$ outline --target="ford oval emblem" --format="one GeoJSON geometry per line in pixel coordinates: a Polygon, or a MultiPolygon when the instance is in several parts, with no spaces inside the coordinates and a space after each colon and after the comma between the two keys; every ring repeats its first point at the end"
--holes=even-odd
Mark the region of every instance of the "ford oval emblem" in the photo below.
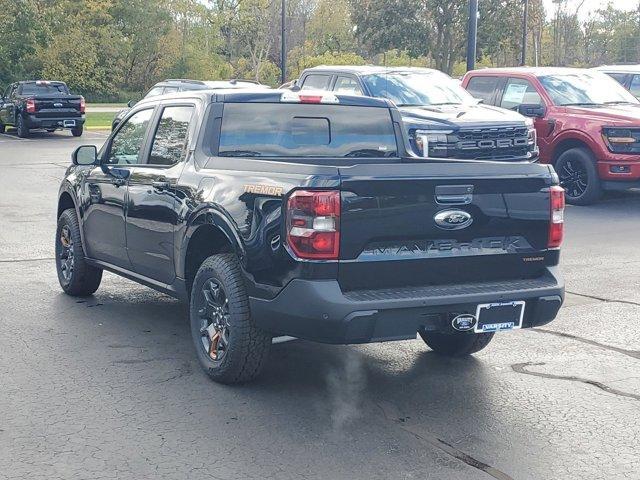
{"type": "Polygon", "coordinates": [[[467,331],[473,329],[475,326],[477,321],[475,316],[471,314],[462,314],[457,316],[452,319],[452,326],[455,330],[462,331],[467,331]]]}
{"type": "Polygon", "coordinates": [[[434,217],[434,220],[437,226],[443,229],[450,230],[457,230],[465,228],[472,224],[473,220],[472,216],[467,211],[449,209],[438,212],[434,217]]]}

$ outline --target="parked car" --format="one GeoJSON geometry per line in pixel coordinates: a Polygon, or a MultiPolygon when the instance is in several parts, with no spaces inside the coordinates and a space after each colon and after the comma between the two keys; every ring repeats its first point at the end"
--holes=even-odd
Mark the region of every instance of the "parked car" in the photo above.
{"type": "Polygon", "coordinates": [[[593,69],[605,73],[617,81],[633,94],[636,98],[640,98],[640,65],[612,65],[608,66],[600,66],[593,69]]]}
{"type": "MultiPolygon", "coordinates": [[[[270,88],[267,86],[263,85],[256,81],[235,79],[229,80],[205,81],[185,79],[168,79],[161,82],[157,83],[145,94],[143,98],[147,98],[179,92],[195,90],[214,89],[233,89],[256,88],[270,88]]],[[[122,119],[136,102],[130,101],[125,109],[119,111],[112,122],[112,131],[117,126],[122,119]]]]}
{"type": "Polygon", "coordinates": [[[488,104],[516,110],[534,119],[536,129],[541,162],[554,165],[566,193],[568,202],[579,205],[586,205],[597,201],[604,190],[616,190],[640,187],[640,102],[614,80],[605,74],[592,70],[582,69],[541,67],[537,68],[522,67],[515,68],[478,70],[467,73],[462,82],[468,91],[488,104]]]}
{"type": "Polygon", "coordinates": [[[193,91],[146,99],[135,105],[99,152],[92,145],[78,148],[62,182],[57,209],[56,266],[62,290],[73,296],[91,295],[99,287],[104,269],[188,301],[192,336],[198,360],[213,380],[229,383],[250,380],[258,374],[266,360],[273,336],[288,335],[315,341],[341,344],[413,339],[417,331],[430,348],[443,355],[464,356],[486,348],[495,332],[542,325],[554,319],[563,300],[564,288],[557,267],[563,232],[563,194],[552,167],[528,162],[509,163],[418,158],[407,150],[399,112],[390,101],[312,91],[193,91]]]}
{"type": "Polygon", "coordinates": [[[296,84],[301,90],[318,89],[345,94],[363,95],[392,100],[400,110],[412,150],[418,155],[435,158],[487,159],[508,161],[535,160],[538,155],[532,121],[515,112],[481,104],[464,90],[456,80],[437,70],[421,68],[362,66],[321,66],[304,70],[296,84]]]}
{"type": "Polygon", "coordinates": [[[30,81],[21,81],[13,83],[6,88],[0,99],[0,133],[4,132],[7,127],[15,127],[19,137],[24,138],[28,137],[31,130],[42,129],[52,132],[58,129],[71,129],[72,136],[82,136],[85,119],[85,99],[79,95],[71,95],[65,82],[42,80],[34,80],[30,81]]]}

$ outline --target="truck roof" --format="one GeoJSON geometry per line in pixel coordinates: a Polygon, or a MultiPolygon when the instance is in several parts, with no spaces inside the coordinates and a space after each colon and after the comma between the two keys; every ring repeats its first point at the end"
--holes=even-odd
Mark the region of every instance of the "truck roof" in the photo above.
{"type": "Polygon", "coordinates": [[[40,80],[24,80],[15,82],[15,83],[20,84],[27,84],[31,83],[42,84],[51,84],[62,85],[66,85],[66,83],[61,81],[49,80],[44,80],[38,79],[40,80]]]}
{"type": "Polygon", "coordinates": [[[530,67],[526,66],[524,67],[507,67],[493,68],[479,69],[468,72],[467,74],[479,75],[486,74],[495,75],[526,74],[537,77],[549,75],[556,75],[591,72],[592,70],[582,68],[560,67],[530,67]]]}
{"type": "MultiPolygon", "coordinates": [[[[311,90],[296,92],[287,89],[279,90],[277,89],[251,88],[245,89],[227,89],[197,90],[173,93],[151,97],[146,99],[142,99],[137,105],[141,105],[174,98],[200,98],[206,103],[211,103],[218,102],[223,103],[227,102],[240,103],[278,103],[283,102],[282,95],[297,95],[311,97],[337,97],[338,104],[352,106],[362,106],[386,108],[394,107],[393,103],[386,99],[367,97],[363,96],[334,94],[329,92],[321,91],[316,92],[311,90]]],[[[288,101],[292,103],[296,102],[288,101]]]]}
{"type": "Polygon", "coordinates": [[[601,72],[624,73],[640,73],[640,65],[636,64],[628,64],[626,65],[604,65],[597,67],[595,67],[591,70],[603,71],[601,72]]]}
{"type": "Polygon", "coordinates": [[[334,66],[330,65],[322,65],[305,69],[305,72],[327,72],[348,73],[358,75],[362,75],[398,73],[438,73],[443,75],[447,75],[439,70],[421,67],[392,67],[368,65],[362,66],[352,66],[338,65],[334,66]]]}

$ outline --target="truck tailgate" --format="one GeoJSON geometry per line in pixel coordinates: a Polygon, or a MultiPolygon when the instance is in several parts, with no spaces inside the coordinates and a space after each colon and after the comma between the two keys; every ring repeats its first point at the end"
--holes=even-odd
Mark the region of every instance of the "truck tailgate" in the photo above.
{"type": "Polygon", "coordinates": [[[339,280],[342,290],[352,290],[414,285],[441,285],[464,282],[533,278],[543,274],[546,265],[557,264],[558,251],[547,249],[550,208],[549,188],[553,183],[552,172],[547,166],[535,164],[452,163],[433,163],[371,164],[340,168],[342,199],[339,280]]]}

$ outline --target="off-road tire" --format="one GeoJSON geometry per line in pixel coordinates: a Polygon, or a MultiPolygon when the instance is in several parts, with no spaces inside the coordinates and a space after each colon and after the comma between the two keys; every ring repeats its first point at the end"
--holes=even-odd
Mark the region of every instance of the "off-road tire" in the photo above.
{"type": "Polygon", "coordinates": [[[565,195],[567,203],[583,206],[592,204],[598,201],[601,197],[603,192],[595,160],[592,153],[587,148],[577,147],[565,151],[558,159],[555,163],[555,169],[560,178],[561,184],[565,189],[565,195]],[[586,180],[587,186],[581,194],[576,195],[571,185],[563,181],[563,176],[566,175],[566,169],[570,164],[574,168],[579,168],[586,172],[586,180]]]}
{"type": "Polygon", "coordinates": [[[190,297],[190,318],[192,337],[198,359],[208,376],[216,382],[228,384],[247,382],[257,377],[266,363],[270,349],[272,336],[256,327],[251,315],[248,299],[238,260],[235,254],[217,254],[209,257],[202,263],[195,276],[190,297]],[[214,280],[221,285],[228,300],[228,348],[220,360],[213,360],[203,346],[201,329],[203,320],[200,314],[202,303],[202,291],[206,281],[214,280]]]}
{"type": "Polygon", "coordinates": [[[56,262],[56,266],[59,282],[64,292],[72,296],[87,296],[93,294],[98,288],[101,282],[103,270],[90,265],[86,262],[81,238],[80,231],[75,209],[71,208],[62,212],[58,220],[55,243],[56,262]],[[67,226],[73,243],[71,247],[73,251],[73,269],[70,279],[65,278],[61,264],[61,257],[63,253],[64,247],[61,240],[62,233],[64,226],[67,226]]]}
{"type": "Polygon", "coordinates": [[[419,331],[420,336],[429,347],[436,353],[444,356],[453,357],[460,357],[469,355],[477,352],[483,349],[489,344],[495,333],[481,333],[477,334],[465,333],[458,333],[446,334],[437,332],[423,331],[419,331]]]}
{"type": "Polygon", "coordinates": [[[28,138],[30,133],[29,130],[26,125],[23,115],[19,114],[18,115],[16,121],[16,128],[18,137],[23,138],[28,138]]]}
{"type": "Polygon", "coordinates": [[[80,137],[83,133],[83,127],[76,127],[78,128],[73,128],[72,127],[71,132],[74,137],[80,137]]]}

